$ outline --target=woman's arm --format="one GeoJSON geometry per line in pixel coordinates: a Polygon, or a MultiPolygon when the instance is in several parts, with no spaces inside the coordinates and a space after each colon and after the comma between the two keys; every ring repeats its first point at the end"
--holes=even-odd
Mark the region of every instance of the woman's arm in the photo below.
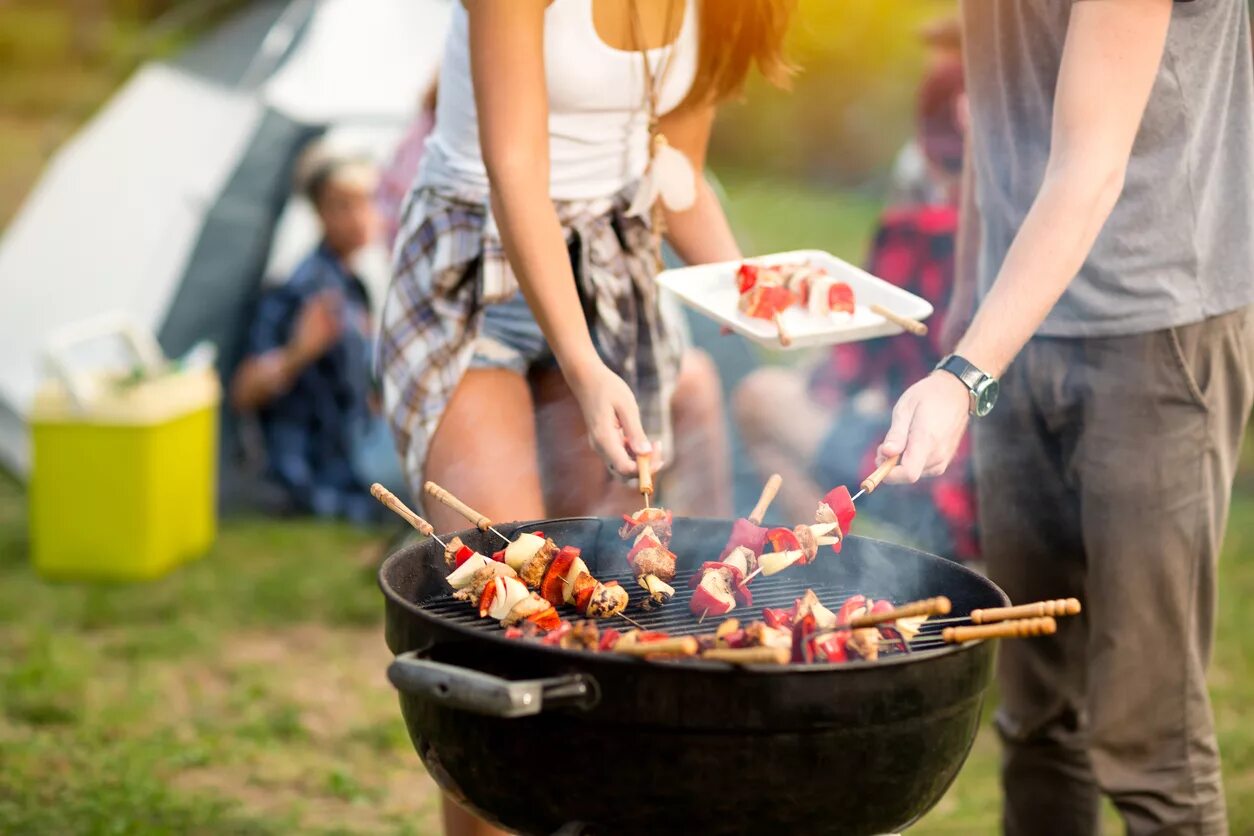
{"type": "MultiPolygon", "coordinates": [[[[1121,193],[1127,164],[1162,58],[1172,7],[1172,0],[1077,0],[1073,5],[1056,88],[1050,156],[1040,189],[1002,264],[997,278],[956,351],[985,372],[998,377],[1030,338],[1078,272],[1121,193]]],[[[936,372],[905,391],[894,410],[892,426],[879,452],[882,459],[902,452],[901,464],[887,477],[890,482],[913,482],[923,475],[937,475],[946,469],[968,421],[968,392],[950,373],[936,372]]]]}
{"type": "Polygon", "coordinates": [[[678,255],[688,264],[695,264],[739,260],[742,256],[720,202],[703,175],[708,144],[716,110],[713,104],[703,105],[685,105],[661,118],[658,127],[672,146],[684,153],[693,166],[697,179],[696,203],[683,212],[666,211],[667,239],[678,255]]]}
{"type": "Polygon", "coordinates": [[[491,185],[492,206],[507,255],[523,293],[583,411],[592,442],[607,462],[623,475],[637,471],[630,452],[642,453],[650,451],[635,399],[627,385],[600,360],[586,324],[562,230],[549,195],[550,173],[547,93],[544,63],[544,18],[548,0],[464,0],[469,17],[470,52],[482,152],[491,185]]]}

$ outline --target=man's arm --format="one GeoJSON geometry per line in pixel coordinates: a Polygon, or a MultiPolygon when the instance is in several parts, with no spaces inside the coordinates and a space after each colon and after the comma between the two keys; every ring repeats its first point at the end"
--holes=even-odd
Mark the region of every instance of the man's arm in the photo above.
{"type": "MultiPolygon", "coordinates": [[[[1075,0],[1073,6],[1056,89],[1050,157],[1039,193],[1009,250],[993,286],[956,351],[992,376],[1000,375],[1045,318],[1082,265],[1121,192],[1127,164],[1160,63],[1171,16],[1172,0],[1075,0]]],[[[935,373],[906,390],[894,411],[892,426],[879,452],[881,459],[901,453],[902,461],[889,477],[890,482],[913,482],[923,475],[941,474],[954,454],[968,419],[968,395],[964,386],[949,373],[935,373]]]]}

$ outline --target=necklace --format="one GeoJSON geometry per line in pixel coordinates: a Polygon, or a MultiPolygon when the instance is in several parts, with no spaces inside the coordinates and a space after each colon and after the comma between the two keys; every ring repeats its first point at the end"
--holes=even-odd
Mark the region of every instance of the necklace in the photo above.
{"type": "MultiPolygon", "coordinates": [[[[670,146],[660,129],[658,100],[682,33],[678,33],[659,59],[656,69],[651,63],[638,7],[638,0],[630,0],[634,41],[641,54],[644,78],[644,105],[648,120],[648,160],[645,172],[628,214],[643,215],[647,210],[650,214],[653,249],[658,270],[662,268],[661,243],[665,230],[664,208],[682,212],[695,202],[695,172],[684,154],[670,146]]],[[[664,36],[673,32],[675,0],[668,0],[665,22],[664,36]]]]}

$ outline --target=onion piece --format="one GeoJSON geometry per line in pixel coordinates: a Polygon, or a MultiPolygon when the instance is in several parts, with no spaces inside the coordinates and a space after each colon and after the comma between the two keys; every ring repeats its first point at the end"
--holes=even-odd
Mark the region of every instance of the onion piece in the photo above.
{"type": "Polygon", "coordinates": [[[566,575],[564,581],[564,599],[567,604],[573,604],[575,600],[575,581],[581,574],[588,571],[586,564],[580,557],[576,557],[566,575]]]}
{"type": "Polygon", "coordinates": [[[800,550],[788,550],[790,551],[769,553],[759,556],[758,563],[764,575],[771,576],[790,567],[804,557],[804,551],[800,550]]]}
{"type": "Polygon", "coordinates": [[[466,560],[445,578],[450,586],[456,589],[460,589],[467,585],[479,569],[494,562],[482,554],[477,554],[466,560]]]}
{"type": "Polygon", "coordinates": [[[515,579],[498,577],[493,581],[499,585],[489,614],[493,619],[504,620],[514,608],[523,600],[530,596],[530,592],[522,582],[515,579]]]}
{"type": "Polygon", "coordinates": [[[545,538],[531,533],[522,533],[505,548],[505,563],[517,573],[523,564],[545,545],[545,538]]]}
{"type": "Polygon", "coordinates": [[[661,596],[663,601],[670,598],[675,594],[674,588],[659,578],[655,575],[649,574],[640,579],[640,584],[649,592],[650,596],[656,599],[661,596]]]}

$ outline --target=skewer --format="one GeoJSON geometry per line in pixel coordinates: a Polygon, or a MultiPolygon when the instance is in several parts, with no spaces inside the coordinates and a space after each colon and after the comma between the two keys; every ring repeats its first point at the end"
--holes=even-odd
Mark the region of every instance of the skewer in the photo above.
{"type": "Polygon", "coordinates": [[[624,642],[620,641],[614,648],[615,652],[637,657],[645,657],[660,654],[690,656],[696,655],[699,650],[699,645],[696,638],[689,636],[685,637],[672,638],[643,642],[636,641],[624,642]]]}
{"type": "Polygon", "coordinates": [[[897,325],[906,331],[917,336],[925,336],[928,332],[928,326],[916,320],[898,314],[878,304],[872,304],[868,306],[872,312],[897,325]]]}
{"type": "Polygon", "coordinates": [[[860,490],[850,498],[854,503],[864,494],[870,494],[879,486],[882,481],[899,463],[901,456],[897,454],[888,458],[867,477],[860,484],[860,490]]]}
{"type": "MultiPolygon", "coordinates": [[[[859,491],[851,497],[851,502],[856,502],[862,495],[872,493],[887,475],[900,462],[900,454],[889,457],[861,482],[859,491]]],[[[763,570],[760,566],[744,578],[746,584],[763,570]]],[[[844,537],[844,532],[840,532],[841,536],[844,537]]]]}
{"type": "Polygon", "coordinates": [[[745,648],[717,648],[704,651],[700,656],[704,659],[714,661],[720,661],[738,665],[759,664],[785,665],[791,661],[791,651],[786,648],[758,647],[747,647],[745,648]]]}
{"type": "Polygon", "coordinates": [[[371,487],[371,495],[421,533],[434,539],[442,547],[447,548],[447,544],[435,533],[432,525],[413,511],[389,490],[380,483],[374,483],[371,487]]]}
{"type": "Polygon", "coordinates": [[[431,481],[427,481],[424,486],[425,492],[465,518],[482,531],[490,531],[498,536],[507,544],[512,541],[494,527],[488,517],[476,511],[443,488],[431,481]]]}
{"type": "Polygon", "coordinates": [[[869,613],[852,618],[848,623],[838,626],[850,629],[857,629],[895,622],[899,619],[948,613],[951,609],[951,601],[944,595],[932,598],[909,603],[881,613],[869,613]]]}
{"type": "Polygon", "coordinates": [[[637,628],[641,630],[645,630],[646,628],[638,622],[630,617],[623,613],[619,613],[618,616],[620,617],[637,628]]]}
{"type": "Polygon", "coordinates": [[[782,477],[777,473],[771,475],[765,484],[758,501],[746,519],[755,525],[760,525],[770,505],[776,496],[782,484],[782,477]]]}
{"type": "Polygon", "coordinates": [[[636,459],[638,467],[639,489],[643,497],[646,510],[651,508],[651,497],[654,491],[653,481],[651,469],[651,454],[636,455],[636,459]]]}
{"type": "MultiPolygon", "coordinates": [[[[949,644],[959,644],[974,640],[1009,638],[1024,638],[1055,633],[1057,628],[1056,620],[1052,617],[1045,617],[1011,620],[977,626],[946,627],[940,634],[932,633],[920,636],[904,644],[912,650],[939,648],[949,644]]],[[[883,639],[877,643],[883,646],[899,646],[904,643],[896,639],[883,639]]]]}
{"type": "Polygon", "coordinates": [[[782,318],[782,313],[777,312],[774,316],[773,320],[777,327],[778,331],[778,338],[781,346],[787,348],[791,346],[792,340],[783,323],[782,318]]]}
{"type": "MultiPolygon", "coordinates": [[[[775,498],[782,484],[782,477],[776,472],[770,476],[764,486],[758,501],[747,518],[749,522],[755,525],[760,525],[771,504],[775,498]]],[[[708,608],[702,612],[698,620],[698,625],[703,622],[708,613],[708,608]]],[[[746,583],[761,570],[756,570],[745,578],[746,583]]]]}
{"type": "Polygon", "coordinates": [[[1080,601],[1074,598],[1041,601],[1015,606],[972,610],[969,615],[929,620],[930,624],[958,624],[967,623],[976,625],[1047,616],[1054,617],[1073,616],[1078,614],[1083,610],[1080,601]]]}

